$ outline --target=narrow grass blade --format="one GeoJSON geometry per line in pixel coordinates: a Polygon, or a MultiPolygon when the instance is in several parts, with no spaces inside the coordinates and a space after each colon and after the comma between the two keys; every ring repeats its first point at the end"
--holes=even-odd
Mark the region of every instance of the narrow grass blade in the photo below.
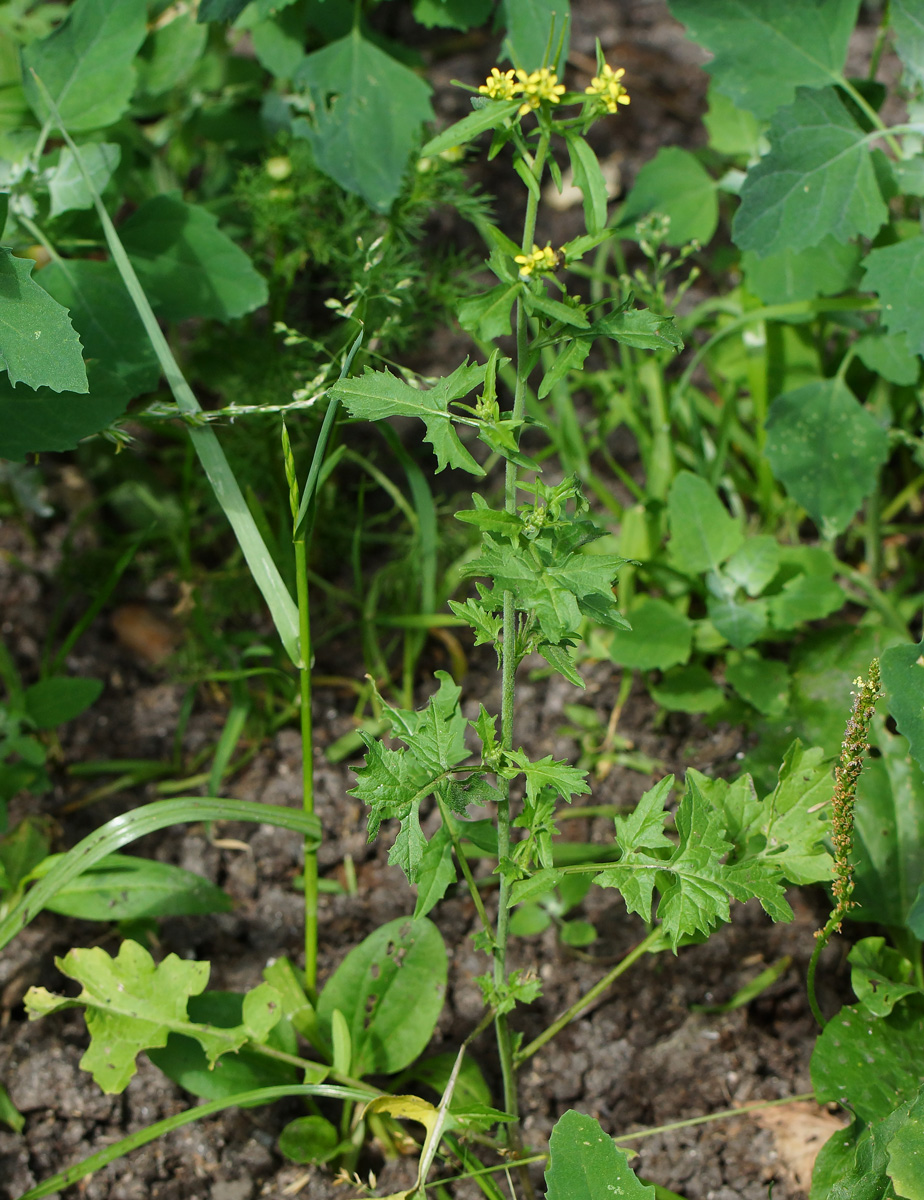
{"type": "Polygon", "coordinates": [[[18,1200],[38,1200],[73,1184],[135,1149],[147,1144],[176,1129],[231,1107],[244,1105],[255,1107],[288,1097],[319,1097],[350,1101],[369,1101],[369,1091],[329,1084],[305,1085],[277,1086],[252,1090],[233,1097],[207,1102],[151,1125],[103,1149],[41,1183],[20,1196],[18,1200]]]}
{"type": "Polygon", "coordinates": [[[237,820],[268,824],[298,832],[321,843],[320,824],[317,818],[295,809],[249,801],[208,797],[183,797],[175,799],[154,802],[116,817],[86,837],[61,858],[50,872],[31,889],[23,899],[0,923],[0,949],[7,945],[43,908],[48,900],[64,886],[102,858],[146,834],[175,824],[215,820],[237,820]]]}
{"type": "Polygon", "coordinates": [[[84,164],[78,148],[63,125],[60,115],[43,82],[32,72],[92,196],[112,258],[135,305],[180,411],[190,419],[189,432],[197,455],[239,543],[253,577],[269,607],[275,625],[288,655],[296,665],[300,665],[297,609],[259,532],[234,475],[214,432],[205,425],[202,410],[172,353],[112,222],[84,164]]]}

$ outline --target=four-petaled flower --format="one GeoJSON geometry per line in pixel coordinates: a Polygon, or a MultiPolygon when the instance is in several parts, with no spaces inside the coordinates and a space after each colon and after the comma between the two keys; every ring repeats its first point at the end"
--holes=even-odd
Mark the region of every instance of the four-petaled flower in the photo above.
{"type": "Polygon", "coordinates": [[[535,273],[554,271],[559,261],[559,256],[551,247],[549,242],[545,248],[541,248],[534,242],[531,254],[516,255],[514,261],[520,265],[520,277],[528,277],[535,273]]]}
{"type": "Polygon", "coordinates": [[[585,88],[585,93],[597,97],[605,110],[611,113],[617,113],[619,104],[628,105],[631,101],[624,86],[620,81],[625,73],[625,68],[615,70],[605,63],[600,75],[594,77],[589,86],[585,88]]]}
{"type": "Polygon", "coordinates": [[[558,83],[557,75],[546,66],[529,74],[521,68],[515,72],[518,81],[517,90],[524,95],[524,102],[518,111],[521,116],[539,107],[542,102],[557,104],[566,90],[565,86],[558,83]]]}
{"type": "Polygon", "coordinates": [[[478,92],[492,99],[507,100],[512,99],[519,89],[519,85],[515,81],[513,69],[502,72],[496,67],[492,67],[491,74],[483,85],[478,88],[478,92]]]}

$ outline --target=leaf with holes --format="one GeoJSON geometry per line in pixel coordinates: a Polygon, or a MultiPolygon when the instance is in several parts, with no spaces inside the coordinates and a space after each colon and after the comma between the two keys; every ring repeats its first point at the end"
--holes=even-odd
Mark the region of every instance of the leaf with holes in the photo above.
{"type": "Polygon", "coordinates": [[[655,1187],[641,1183],[628,1164],[627,1156],[603,1130],[597,1119],[570,1109],[558,1121],[552,1131],[549,1146],[549,1165],[545,1175],[548,1200],[612,1200],[615,1195],[628,1200],[656,1200],[655,1187]]]}
{"type": "Polygon", "coordinates": [[[74,949],[55,961],[60,970],[83,986],[77,998],[60,997],[42,988],[30,988],[25,1001],[30,1019],[77,1006],[84,1009],[91,1042],[80,1064],[106,1093],[122,1092],[135,1072],[135,1057],[144,1049],[165,1046],[170,1033],[180,1033],[195,1039],[203,1048],[211,1065],[226,1053],[235,1052],[249,1040],[261,1041],[283,1015],[277,991],[268,984],[262,984],[244,997],[242,1023],[234,1028],[221,1029],[192,1022],[187,1015],[187,1002],[205,989],[210,970],[210,963],[185,961],[170,953],[159,965],[140,944],[126,939],[113,959],[102,948],[74,949]]]}
{"type": "Polygon", "coordinates": [[[352,1074],[359,1078],[375,1073],[393,1074],[412,1064],[429,1042],[443,1005],[447,975],[447,955],[440,933],[428,919],[399,918],[380,927],[349,953],[325,985],[317,1002],[317,1019],[329,1049],[331,1023],[335,1009],[345,1016],[352,1043],[352,1074]]]}
{"type": "Polygon", "coordinates": [[[313,107],[312,123],[300,118],[293,123],[293,132],[309,141],[319,169],[331,177],[346,190],[362,196],[376,211],[387,212],[398,194],[423,121],[433,120],[429,86],[416,73],[363,37],[358,25],[346,36],[305,57],[295,75],[295,84],[309,93],[313,107]]]}

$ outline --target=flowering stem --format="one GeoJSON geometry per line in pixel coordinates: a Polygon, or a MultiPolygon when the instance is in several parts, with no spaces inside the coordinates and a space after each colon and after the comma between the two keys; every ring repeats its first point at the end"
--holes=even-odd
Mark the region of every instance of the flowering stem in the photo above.
{"type": "MultiPolygon", "coordinates": [[[[497,810],[498,854],[501,868],[494,962],[494,983],[500,989],[506,985],[506,960],[510,913],[509,908],[510,881],[503,868],[510,852],[510,812],[509,781],[501,780],[501,797],[497,810]]],[[[501,744],[504,751],[512,751],[516,659],[516,620],[513,594],[505,590],[503,603],[501,744]]],[[[515,426],[524,415],[528,372],[529,332],[525,305],[520,297],[516,309],[516,344],[517,374],[512,416],[515,426]]],[[[504,1107],[513,1117],[518,1115],[518,1098],[511,1040],[506,1015],[499,1013],[496,1020],[497,1041],[504,1087],[504,1107]]],[[[538,205],[538,188],[529,190],[522,244],[524,256],[530,253],[534,238],[538,205]]],[[[516,511],[517,465],[508,459],[505,474],[505,510],[513,515],[516,511]]],[[[543,128],[531,167],[537,185],[542,179],[551,133],[543,128]]]]}
{"type": "Polygon", "coordinates": [[[868,736],[876,702],[881,697],[879,659],[872,659],[867,680],[860,678],[854,681],[857,688],[852,713],[846,725],[840,760],[835,770],[835,786],[832,801],[832,842],[834,847],[833,888],[834,907],[824,928],[816,933],[816,942],[807,972],[807,990],[810,1007],[817,1022],[824,1029],[826,1021],[817,1002],[814,981],[820,955],[833,933],[839,931],[843,919],[855,904],[851,896],[854,888],[852,854],[854,830],[854,812],[856,791],[865,753],[869,750],[868,736]]]}

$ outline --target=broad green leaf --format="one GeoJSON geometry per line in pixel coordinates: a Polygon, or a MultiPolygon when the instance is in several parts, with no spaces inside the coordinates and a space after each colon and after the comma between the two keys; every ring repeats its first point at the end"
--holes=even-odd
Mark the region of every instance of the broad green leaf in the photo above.
{"type": "Polygon", "coordinates": [[[909,1200],[924,1200],[924,1178],[920,1167],[924,1159],[924,1089],[922,1087],[897,1126],[888,1144],[888,1164],[887,1173],[898,1195],[909,1200]]]}
{"type": "Polygon", "coordinates": [[[899,731],[908,740],[911,752],[920,766],[924,769],[924,639],[920,644],[894,646],[884,651],[881,657],[881,671],[883,687],[888,700],[889,711],[895,720],[899,731]]]}
{"type": "Polygon", "coordinates": [[[483,340],[492,341],[499,337],[509,335],[511,331],[511,311],[517,296],[522,289],[522,285],[501,283],[484,293],[466,300],[462,303],[458,311],[458,320],[463,329],[476,335],[483,340]]]}
{"type": "Polygon", "coordinates": [[[905,82],[909,89],[917,82],[924,82],[924,17],[918,0],[892,0],[890,11],[891,24],[895,34],[895,47],[904,65],[908,77],[905,82]]]}
{"type": "Polygon", "coordinates": [[[585,216],[585,223],[589,233],[595,234],[603,230],[606,223],[609,196],[607,186],[596,155],[585,139],[577,135],[566,135],[567,146],[573,174],[574,183],[582,193],[585,216]]]}
{"type": "Polygon", "coordinates": [[[492,0],[414,0],[414,19],[428,28],[438,27],[464,30],[483,25],[490,15],[493,7],[492,0]]]}
{"type": "Polygon", "coordinates": [[[132,396],[152,391],[156,386],[161,373],[157,358],[140,318],[113,263],[84,259],[68,259],[48,264],[40,273],[39,282],[52,298],[68,309],[74,328],[80,336],[87,358],[103,361],[108,370],[124,381],[132,396]]]}
{"type": "Polygon", "coordinates": [[[886,945],[884,937],[866,937],[852,947],[848,955],[848,960],[851,964],[851,985],[858,999],[874,1016],[881,1017],[887,1016],[899,1001],[910,995],[921,992],[913,981],[913,966],[901,953],[886,945]]]}
{"type": "Polygon", "coordinates": [[[5,374],[0,373],[0,457],[19,462],[24,461],[29,453],[44,451],[61,451],[73,449],[83,439],[104,429],[124,413],[132,396],[119,377],[108,372],[96,363],[91,363],[88,372],[89,394],[54,390],[45,386],[32,393],[23,388],[14,389],[5,374]]]}
{"type": "Polygon", "coordinates": [[[253,20],[248,20],[249,13],[244,13],[235,28],[245,28],[249,30],[256,56],[262,66],[278,79],[287,80],[292,78],[305,57],[305,44],[307,37],[307,16],[305,3],[298,2],[274,9],[264,18],[256,7],[253,20]]]}
{"type": "Polygon", "coordinates": [[[735,649],[742,649],[751,645],[766,632],[768,625],[768,614],[767,601],[760,599],[750,599],[740,600],[734,595],[710,595],[707,600],[707,610],[709,618],[716,629],[735,649]]]}
{"type": "MultiPolygon", "coordinates": [[[[79,919],[103,921],[121,921],[228,911],[232,908],[231,898],[220,888],[201,876],[174,865],[144,858],[116,854],[108,856],[62,889],[46,906],[48,910],[79,919]]],[[[49,856],[33,877],[43,877],[61,856],[49,856]]]]}
{"type": "Polygon", "coordinates": [[[107,1094],[122,1092],[135,1072],[135,1058],[142,1050],[164,1046],[171,1031],[185,1034],[200,1042],[211,1065],[224,1053],[237,1051],[248,1039],[261,1040],[276,1023],[281,1013],[275,989],[263,983],[244,998],[242,1024],[228,1030],[193,1023],[187,1015],[188,998],[204,991],[210,969],[208,962],[183,961],[171,953],[157,966],[149,953],[135,941],[124,940],[115,959],[99,947],[73,950],[55,962],[62,972],[83,985],[80,995],[74,999],[54,995],[43,988],[31,988],[25,1000],[30,1019],[67,1008],[84,1007],[91,1043],[80,1064],[107,1094]]]}
{"type": "Polygon", "coordinates": [[[751,249],[742,254],[741,265],[747,289],[767,304],[774,305],[838,294],[859,284],[861,249],[856,243],[842,244],[829,235],[818,244],[796,251],[787,248],[773,254],[761,257],[751,249]]]}
{"type": "Polygon", "coordinates": [[[752,113],[736,104],[719,90],[713,80],[708,91],[708,109],[702,120],[708,132],[710,147],[723,156],[756,159],[760,149],[762,126],[752,113]]]}
{"type": "Polygon", "coordinates": [[[443,897],[448,889],[457,879],[456,869],[453,860],[451,840],[447,829],[442,825],[429,841],[423,853],[417,877],[417,899],[413,915],[415,919],[426,916],[443,897]]]}
{"type": "Polygon", "coordinates": [[[484,471],[463,446],[454,428],[448,406],[451,401],[463,398],[484,380],[486,367],[482,364],[468,364],[467,360],[460,367],[427,390],[412,387],[388,371],[375,371],[367,367],[362,377],[345,378],[334,385],[330,394],[344,404],[351,416],[367,420],[378,420],[393,416],[417,417],[423,421],[426,429],[425,439],[433,446],[437,456],[438,472],[449,466],[464,469],[474,475],[483,475],[484,471]]]}
{"type": "MultiPolygon", "coordinates": [[[[54,217],[66,211],[93,208],[93,197],[70,149],[66,147],[61,152],[59,162],[49,182],[49,192],[51,201],[50,216],[54,217]]],[[[80,148],[81,159],[97,191],[101,193],[107,185],[121,158],[121,148],[117,143],[89,143],[80,148]]]]}
{"type": "Polygon", "coordinates": [[[920,196],[924,195],[924,155],[917,154],[909,158],[896,161],[890,161],[890,169],[895,182],[896,192],[906,195],[920,196]]]}
{"type": "MultiPolygon", "coordinates": [[[[202,1045],[192,1037],[171,1032],[164,1047],[148,1050],[148,1057],[161,1072],[193,1095],[208,1100],[217,1100],[256,1088],[292,1084],[297,1078],[295,1067],[290,1063],[271,1057],[248,1045],[211,1063],[202,1045]]],[[[233,992],[207,991],[189,998],[188,1011],[190,1019],[204,1025],[226,1029],[238,1028],[243,1022],[245,995],[233,992]]],[[[298,1047],[292,1024],[282,1016],[269,1031],[258,1039],[260,1044],[290,1055],[298,1053],[298,1047]]],[[[326,1077],[326,1068],[320,1066],[307,1071],[303,1082],[319,1082],[326,1077]]]]}
{"type": "Polygon", "coordinates": [[[902,1103],[915,1098],[921,1086],[920,1064],[924,1056],[924,998],[910,997],[899,1004],[887,1018],[876,1018],[862,1005],[844,1007],[825,1027],[816,1043],[811,1062],[812,1082],[818,1101],[845,1103],[865,1122],[881,1120],[902,1103]]]}
{"type": "Polygon", "coordinates": [[[104,128],[115,123],[127,109],[135,84],[136,75],[133,60],[147,33],[145,7],[134,0],[77,0],[69,10],[66,20],[47,37],[28,46],[23,53],[25,92],[40,122],[48,117],[48,109],[30,72],[36,73],[50,93],[70,134],[104,128]]]}
{"type": "MultiPolygon", "coordinates": [[[[467,144],[481,133],[494,128],[511,118],[520,105],[520,100],[506,101],[494,100],[486,103],[427,142],[420,153],[424,156],[432,156],[453,148],[467,144]]],[[[519,247],[514,247],[513,255],[519,252],[519,247]]]]}
{"type": "Polygon", "coordinates": [[[399,918],[380,927],[349,953],[325,985],[317,1002],[317,1016],[322,1029],[329,1032],[335,1008],[345,1016],[352,1039],[354,1075],[361,1077],[376,1073],[392,1074],[407,1067],[423,1051],[431,1037],[443,1005],[447,975],[447,956],[440,933],[428,919],[399,918]]]}
{"type": "Polygon", "coordinates": [[[297,1118],[289,1122],[280,1133],[278,1140],[279,1151],[290,1161],[300,1163],[321,1163],[327,1160],[341,1141],[336,1127],[323,1116],[307,1116],[297,1118]]]}
{"type": "Polygon", "coordinates": [[[668,518],[670,530],[669,554],[680,570],[693,574],[716,569],[743,545],[744,538],[738,521],[729,514],[710,485],[702,478],[687,471],[680,471],[673,480],[668,497],[668,518]]]}
{"type": "Polygon", "coordinates": [[[865,764],[857,788],[854,847],[856,908],[850,913],[853,918],[898,927],[904,927],[924,879],[924,774],[908,752],[908,742],[904,737],[889,733],[881,716],[874,717],[870,741],[880,752],[865,764]]]}
{"type": "Polygon", "coordinates": [[[649,681],[648,686],[652,698],[663,708],[669,711],[678,711],[695,713],[712,711],[724,703],[724,692],[714,681],[706,668],[698,663],[675,667],[664,674],[659,682],[649,681]]]}
{"type": "Polygon", "coordinates": [[[509,925],[510,933],[517,937],[530,937],[541,933],[551,925],[552,919],[548,911],[537,903],[527,902],[515,908],[511,915],[509,925]]]}
{"type": "Polygon", "coordinates": [[[889,436],[872,415],[861,406],[845,383],[836,378],[819,380],[777,397],[771,406],[766,423],[767,432],[766,455],[775,476],[784,483],[790,495],[803,506],[827,538],[843,531],[875,486],[879,469],[889,456],[889,436]]]}
{"type": "Polygon", "coordinates": [[[789,700],[789,673],[784,663],[762,657],[752,651],[737,658],[729,658],[726,665],[726,680],[740,696],[765,716],[778,717],[785,714],[789,700]]]}
{"type": "Polygon", "coordinates": [[[374,210],[387,213],[399,192],[422,123],[433,119],[429,86],[412,71],[362,37],[357,24],[347,36],[307,56],[295,75],[296,86],[307,89],[313,102],[313,121],[299,120],[293,123],[293,131],[310,142],[318,167],[348,191],[361,195],[374,210]]]}
{"type": "Polygon", "coordinates": [[[910,351],[907,336],[903,334],[887,334],[881,330],[863,334],[854,345],[857,356],[871,371],[887,380],[900,386],[910,386],[917,382],[920,372],[921,363],[919,358],[910,351]]]}
{"type": "Polygon", "coordinates": [[[671,219],[665,242],[669,245],[680,246],[695,240],[705,245],[711,240],[718,223],[718,204],[715,183],[693,154],[679,147],[666,147],[659,150],[654,159],[642,167],[618,219],[619,228],[625,236],[632,237],[636,222],[652,213],[659,213],[671,219]]]}
{"type": "Polygon", "coordinates": [[[168,24],[152,31],[142,53],[134,62],[138,75],[138,92],[147,97],[157,97],[172,89],[185,79],[202,56],[208,37],[207,25],[197,23],[197,13],[191,10],[184,13],[178,12],[168,24]]]}
{"type": "Polygon", "coordinates": [[[687,35],[715,55],[706,67],[717,89],[731,98],[736,105],[766,119],[782,106],[791,103],[797,86],[818,88],[839,81],[859,8],[859,0],[670,0],[670,8],[675,18],[687,26],[687,35]]]}
{"type": "Polygon", "coordinates": [[[723,573],[753,597],[760,595],[776,574],[781,560],[780,544],[771,535],[755,535],[747,538],[724,565],[723,573]]]}
{"type": "MultiPolygon", "coordinates": [[[[67,311],[47,294],[31,276],[35,263],[30,259],[16,258],[9,249],[0,247],[0,358],[5,365],[8,384],[26,383],[30,389],[48,388],[56,392],[87,393],[88,385],[80,340],[72,326],[67,311]]],[[[25,404],[33,397],[23,389],[15,395],[25,404]]]]}
{"type": "Polygon", "coordinates": [[[552,1131],[549,1146],[549,1165],[545,1174],[547,1200],[613,1200],[614,1195],[628,1200],[656,1200],[655,1187],[641,1183],[628,1164],[627,1156],[603,1130],[596,1119],[570,1109],[558,1121],[552,1131]]]}
{"type": "Polygon", "coordinates": [[[778,630],[790,630],[810,620],[820,620],[838,610],[844,605],[846,598],[844,591],[833,579],[814,574],[800,573],[787,581],[779,592],[767,598],[771,625],[778,630]]]}
{"type": "Polygon", "coordinates": [[[24,698],[26,712],[38,729],[52,729],[73,719],[92,705],[102,692],[104,684],[99,679],[55,676],[38,682],[27,689],[24,698]]]}
{"type": "Polygon", "coordinates": [[[876,292],[881,302],[881,320],[892,334],[906,333],[909,349],[915,354],[924,354],[924,310],[921,305],[924,294],[924,235],[915,235],[896,244],[872,250],[864,261],[865,273],[863,288],[876,292]]]}
{"type": "Polygon", "coordinates": [[[169,320],[181,320],[193,317],[210,317],[225,321],[246,314],[266,303],[268,295],[266,283],[253,267],[248,257],[218,226],[216,218],[203,207],[185,203],[176,191],[157,196],[143,204],[120,228],[119,233],[144,290],[157,314],[169,320]]]}
{"type": "MultiPolygon", "coordinates": [[[[568,57],[570,22],[570,0],[504,0],[499,25],[507,31],[502,50],[517,66],[532,72],[543,65],[553,26],[552,55],[557,51],[559,36],[563,26],[566,34],[559,63],[563,66],[568,57]]],[[[552,61],[546,64],[555,67],[552,61]]]]}
{"type": "Polygon", "coordinates": [[[621,666],[641,670],[666,670],[673,666],[687,662],[691,653],[693,626],[691,620],[663,599],[643,596],[630,612],[631,630],[614,630],[607,638],[608,653],[613,662],[621,666]]]}
{"type": "Polygon", "coordinates": [[[749,172],[741,191],[741,204],[733,223],[733,239],[742,250],[753,250],[760,258],[787,250],[798,251],[821,244],[829,235],[842,244],[857,235],[873,237],[888,217],[888,209],[879,184],[868,139],[833,88],[815,92],[800,89],[795,104],[777,114],[768,133],[772,150],[749,172]]]}

